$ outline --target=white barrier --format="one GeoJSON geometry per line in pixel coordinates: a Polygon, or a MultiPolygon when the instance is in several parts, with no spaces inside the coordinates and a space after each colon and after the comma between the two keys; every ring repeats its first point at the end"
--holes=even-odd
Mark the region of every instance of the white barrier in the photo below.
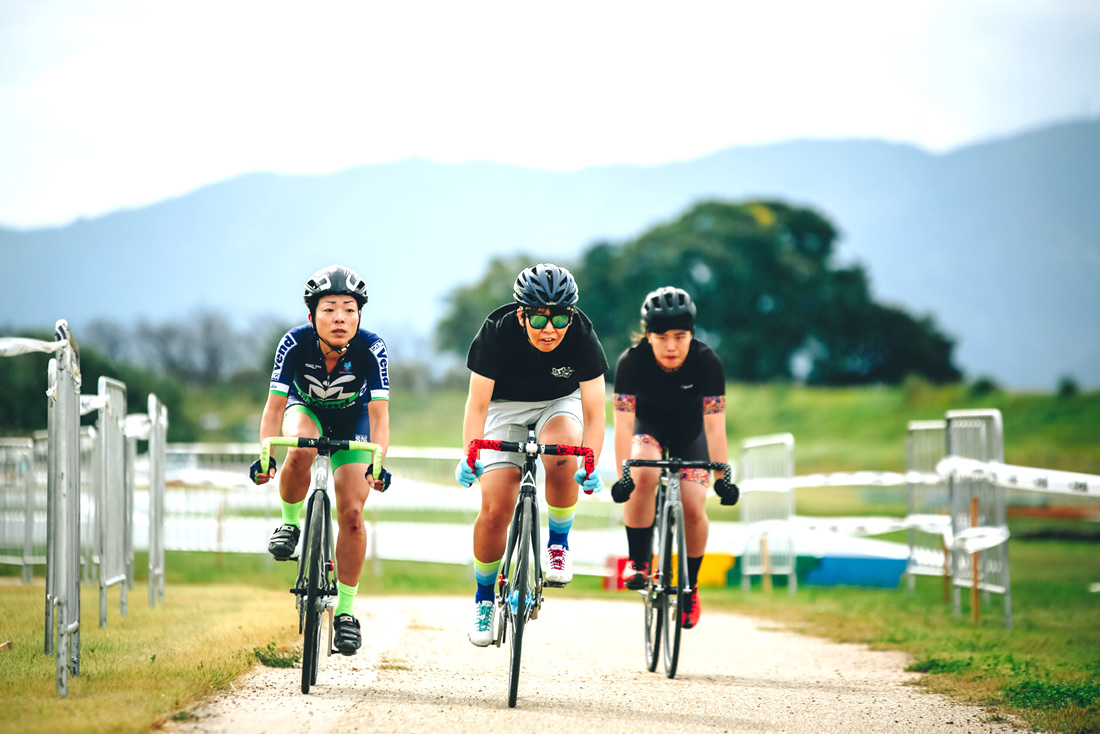
{"type": "Polygon", "coordinates": [[[997,486],[1008,489],[1019,489],[1037,492],[1047,492],[1100,498],[1100,476],[1082,473],[1035,468],[1005,464],[997,461],[982,461],[956,456],[944,458],[936,467],[937,473],[944,477],[969,477],[982,478],[997,486]]]}

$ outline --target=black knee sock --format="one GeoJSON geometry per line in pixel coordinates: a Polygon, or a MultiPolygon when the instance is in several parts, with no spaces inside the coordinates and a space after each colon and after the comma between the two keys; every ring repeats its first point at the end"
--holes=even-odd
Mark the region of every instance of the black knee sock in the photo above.
{"type": "Polygon", "coordinates": [[[688,564],[689,583],[694,590],[698,584],[698,574],[703,560],[702,556],[693,558],[689,556],[687,560],[688,564]]]}
{"type": "Polygon", "coordinates": [[[628,551],[629,559],[636,563],[649,563],[651,551],[652,525],[646,527],[638,528],[626,527],[626,531],[628,539],[628,551]]]}

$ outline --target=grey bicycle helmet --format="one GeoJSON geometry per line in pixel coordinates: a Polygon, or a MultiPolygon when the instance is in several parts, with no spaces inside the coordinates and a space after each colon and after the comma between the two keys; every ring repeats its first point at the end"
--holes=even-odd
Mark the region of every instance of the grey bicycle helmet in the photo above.
{"type": "Polygon", "coordinates": [[[578,302],[578,288],[572,275],[566,268],[544,263],[527,268],[518,275],[514,285],[513,299],[522,306],[535,308],[550,307],[572,307],[578,302]]]}
{"type": "Polygon", "coordinates": [[[368,300],[367,289],[365,282],[356,272],[346,267],[336,264],[322,269],[313,274],[305,284],[304,295],[304,300],[311,314],[315,311],[318,302],[323,296],[345,294],[353,297],[357,302],[360,310],[368,300]]]}
{"type": "Polygon", "coordinates": [[[646,296],[641,309],[642,319],[648,330],[665,331],[676,328],[687,330],[693,330],[696,307],[688,293],[680,288],[666,286],[654,290],[646,296]]]}

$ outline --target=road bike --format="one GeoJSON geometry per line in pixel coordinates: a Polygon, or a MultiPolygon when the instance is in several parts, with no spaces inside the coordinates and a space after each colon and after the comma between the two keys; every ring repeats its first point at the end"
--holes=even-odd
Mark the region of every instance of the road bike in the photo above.
{"type": "Polygon", "coordinates": [[[589,476],[594,472],[594,456],[591,449],[581,446],[538,444],[533,425],[525,443],[478,439],[472,440],[467,447],[467,463],[473,468],[480,449],[520,453],[525,455],[519,494],[509,529],[506,550],[498,575],[497,585],[494,645],[500,647],[506,639],[510,643],[508,706],[513,709],[516,704],[524,629],[529,620],[536,619],[543,600],[542,593],[544,586],[562,586],[544,581],[541,565],[540,525],[535,481],[537,466],[536,457],[542,454],[584,456],[585,470],[589,476]]]}
{"type": "Polygon", "coordinates": [[[337,451],[346,450],[370,452],[375,478],[379,477],[382,468],[381,463],[373,460],[381,448],[378,444],[368,442],[319,438],[285,437],[270,437],[261,442],[260,467],[267,467],[272,446],[280,446],[316,449],[317,454],[312,467],[312,481],[308,499],[300,553],[285,560],[298,560],[296,581],[290,592],[295,595],[299,619],[299,633],[304,635],[301,686],[302,693],[308,693],[311,685],[316,684],[321,647],[322,615],[328,613],[327,655],[333,655],[333,610],[337,593],[335,580],[336,572],[334,559],[331,505],[327,490],[331,470],[329,457],[337,451]]]}
{"type": "Polygon", "coordinates": [[[630,459],[623,462],[622,479],[631,486],[630,467],[652,467],[662,469],[656,492],[655,537],[651,535],[650,548],[646,555],[647,559],[653,560],[652,545],[657,542],[656,563],[650,563],[652,571],[646,587],[642,589],[645,617],[645,658],[648,671],[655,672],[663,641],[663,665],[668,678],[674,678],[678,666],[683,612],[693,590],[689,585],[683,510],[680,489],[680,469],[723,470],[725,478],[733,477],[728,464],[705,461],[687,461],[672,457],[665,450],[663,459],[656,460],[630,459]]]}

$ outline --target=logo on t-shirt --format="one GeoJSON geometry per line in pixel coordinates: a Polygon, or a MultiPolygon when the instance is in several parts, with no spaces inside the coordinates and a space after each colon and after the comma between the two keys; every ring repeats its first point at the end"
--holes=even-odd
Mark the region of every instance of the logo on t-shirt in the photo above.
{"type": "Polygon", "coordinates": [[[568,379],[573,375],[574,371],[572,367],[567,366],[561,367],[552,368],[551,371],[552,376],[564,379],[568,379]]]}

